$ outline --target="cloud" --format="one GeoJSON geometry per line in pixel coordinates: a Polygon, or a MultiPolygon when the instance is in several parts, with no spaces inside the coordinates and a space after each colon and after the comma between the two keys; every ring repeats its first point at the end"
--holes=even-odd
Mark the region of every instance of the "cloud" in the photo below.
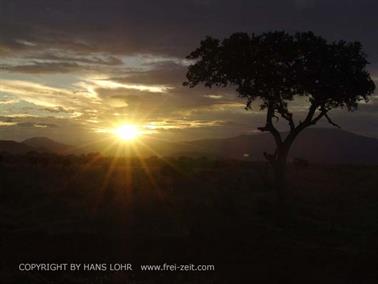
{"type": "Polygon", "coordinates": [[[15,124],[19,127],[24,127],[28,128],[32,127],[39,128],[55,128],[59,127],[55,124],[48,123],[32,122],[23,122],[21,123],[17,123],[15,124]]]}
{"type": "Polygon", "coordinates": [[[95,89],[96,88],[118,89],[123,89],[140,91],[144,91],[154,93],[166,93],[171,87],[163,85],[152,85],[138,84],[122,83],[104,78],[94,78],[92,79],[87,79],[86,81],[93,85],[95,89]]]}
{"type": "Polygon", "coordinates": [[[45,85],[27,81],[9,80],[0,80],[0,92],[11,94],[18,98],[23,100],[34,104],[39,106],[50,107],[57,107],[61,105],[76,105],[75,101],[72,100],[74,96],[72,92],[68,90],[52,87],[45,85]]]}
{"type": "Polygon", "coordinates": [[[6,127],[15,125],[18,124],[14,122],[0,121],[0,127],[6,127]]]}
{"type": "Polygon", "coordinates": [[[0,70],[18,73],[40,74],[59,73],[64,73],[88,71],[95,72],[115,70],[118,66],[124,68],[122,59],[112,55],[99,52],[87,53],[78,52],[74,50],[65,50],[48,48],[47,50],[26,50],[16,53],[13,57],[10,55],[4,56],[0,62],[0,70]]]}
{"type": "Polygon", "coordinates": [[[177,87],[182,85],[186,78],[185,76],[186,72],[186,67],[187,66],[170,61],[161,64],[149,64],[149,70],[137,71],[127,71],[122,74],[111,79],[122,83],[149,84],[156,84],[176,86],[177,87]]]}
{"type": "Polygon", "coordinates": [[[22,65],[11,66],[9,65],[0,65],[0,70],[2,70],[10,72],[17,72],[33,74],[44,73],[68,73],[74,71],[78,69],[84,69],[83,67],[76,63],[40,63],[36,62],[32,64],[22,65]]]}
{"type": "Polygon", "coordinates": [[[104,53],[98,52],[87,53],[80,52],[76,52],[72,50],[48,49],[42,51],[34,52],[26,56],[26,58],[42,60],[52,62],[72,62],[82,64],[106,65],[111,66],[122,65],[122,60],[115,56],[104,53]]]}
{"type": "Polygon", "coordinates": [[[73,111],[74,110],[65,109],[64,107],[58,106],[59,107],[48,108],[44,108],[44,110],[49,112],[52,113],[72,113],[73,111]]]}
{"type": "Polygon", "coordinates": [[[375,35],[377,2],[372,0],[350,1],[346,2],[341,0],[330,1],[290,0],[277,1],[272,0],[260,1],[229,0],[209,1],[188,0],[136,1],[101,0],[55,1],[1,0],[0,31],[2,35],[1,45],[7,47],[11,50],[38,49],[49,47],[86,51],[103,51],[120,54],[146,53],[184,56],[194,48],[206,34],[222,37],[236,31],[258,32],[276,29],[283,29],[291,31],[302,30],[313,30],[332,39],[361,40],[371,53],[378,47],[378,40],[375,35]]]}
{"type": "MultiPolygon", "coordinates": [[[[116,119],[125,120],[137,117],[147,124],[154,122],[167,137],[185,140],[192,137],[230,136],[252,131],[264,123],[264,113],[256,110],[246,112],[243,108],[245,102],[237,97],[233,89],[206,89],[202,87],[190,89],[182,87],[188,62],[183,58],[199,45],[200,40],[207,35],[223,38],[234,32],[241,31],[258,33],[277,29],[291,32],[311,30],[331,40],[358,40],[362,42],[371,64],[370,69],[375,78],[378,73],[378,45],[376,13],[378,9],[378,2],[369,0],[354,1],[274,0],[259,1],[195,0],[130,1],[104,0],[50,1],[44,0],[0,0],[0,115],[14,119],[10,121],[2,120],[1,137],[21,137],[34,133],[54,136],[73,134],[88,138],[95,127],[104,127],[116,119]],[[49,124],[59,126],[59,131],[49,124]]],[[[371,134],[378,127],[370,121],[377,115],[377,104],[374,98],[370,103],[361,105],[354,120],[345,118],[349,113],[337,112],[337,117],[348,122],[351,129],[358,130],[358,124],[368,125],[371,134]]],[[[302,115],[307,102],[291,103],[297,114],[302,115]]]]}

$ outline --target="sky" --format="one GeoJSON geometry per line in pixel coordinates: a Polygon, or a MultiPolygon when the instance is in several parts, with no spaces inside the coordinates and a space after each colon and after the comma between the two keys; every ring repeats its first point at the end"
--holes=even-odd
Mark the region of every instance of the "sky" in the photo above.
{"type": "MultiPolygon", "coordinates": [[[[110,0],[67,0],[63,1],[41,0],[0,0],[0,140],[10,139],[18,141],[35,136],[45,136],[64,143],[75,144],[84,143],[110,134],[106,130],[125,123],[139,125],[149,135],[172,141],[227,137],[258,132],[256,128],[264,124],[264,112],[260,112],[258,108],[246,111],[244,107],[245,102],[237,96],[233,89],[207,89],[200,87],[190,89],[182,86],[189,61],[184,58],[198,46],[200,41],[207,35],[223,39],[234,32],[260,33],[275,30],[293,32],[310,30],[330,40],[361,41],[370,63],[368,68],[373,79],[378,83],[378,1],[374,0],[275,0],[254,1],[250,0],[181,0],[146,0],[132,1],[110,0]]],[[[357,112],[349,113],[342,110],[331,111],[332,118],[347,131],[378,138],[378,97],[374,95],[367,104],[362,104],[357,112]]],[[[297,117],[303,116],[307,106],[304,101],[296,101],[292,106],[297,117]]],[[[328,126],[323,120],[318,126],[328,126]]]]}

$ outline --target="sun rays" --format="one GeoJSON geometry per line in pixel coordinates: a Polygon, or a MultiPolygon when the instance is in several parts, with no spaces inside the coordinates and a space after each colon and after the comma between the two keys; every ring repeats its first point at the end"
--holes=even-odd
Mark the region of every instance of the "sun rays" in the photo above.
{"type": "Polygon", "coordinates": [[[113,134],[119,139],[122,141],[130,142],[138,138],[143,134],[137,125],[127,124],[126,124],[118,127],[113,130],[113,134]]]}
{"type": "Polygon", "coordinates": [[[141,119],[131,119],[127,120],[121,120],[107,123],[108,127],[93,129],[98,135],[98,139],[94,139],[89,145],[83,145],[84,148],[89,147],[101,152],[101,154],[95,155],[88,160],[84,168],[90,168],[100,164],[105,165],[102,169],[100,190],[93,204],[94,211],[106,194],[107,190],[111,190],[115,182],[123,185],[118,188],[123,188],[122,193],[126,200],[132,200],[135,188],[137,189],[140,176],[144,176],[144,180],[150,185],[149,190],[154,191],[157,196],[163,201],[164,195],[161,191],[165,186],[167,177],[159,178],[160,168],[166,166],[175,167],[169,159],[162,156],[159,147],[155,147],[161,140],[154,136],[156,130],[151,130],[145,122],[141,119]],[[150,157],[156,157],[158,163],[149,162],[150,157]]]}

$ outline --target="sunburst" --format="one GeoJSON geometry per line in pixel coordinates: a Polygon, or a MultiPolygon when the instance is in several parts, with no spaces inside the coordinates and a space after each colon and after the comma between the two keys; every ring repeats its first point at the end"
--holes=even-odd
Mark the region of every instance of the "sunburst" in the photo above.
{"type": "Polygon", "coordinates": [[[122,141],[124,141],[128,142],[133,141],[140,137],[142,135],[141,131],[137,125],[127,124],[125,124],[118,127],[113,130],[113,134],[122,141]]]}

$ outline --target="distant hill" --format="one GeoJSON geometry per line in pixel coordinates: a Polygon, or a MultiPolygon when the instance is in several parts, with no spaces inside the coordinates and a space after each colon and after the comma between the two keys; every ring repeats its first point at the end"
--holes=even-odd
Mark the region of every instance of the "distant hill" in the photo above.
{"type": "MultiPolygon", "coordinates": [[[[129,146],[125,145],[121,150],[116,147],[109,147],[109,142],[94,143],[79,147],[74,147],[59,143],[44,137],[37,137],[25,140],[21,143],[10,141],[0,141],[0,152],[7,152],[15,154],[23,154],[31,151],[46,152],[65,154],[73,153],[78,154],[92,152],[98,152],[112,156],[120,153],[126,155],[147,157],[152,155],[169,156],[182,156],[199,157],[201,156],[240,159],[249,159],[258,161],[264,160],[263,152],[272,152],[274,149],[274,143],[273,139],[269,133],[258,133],[251,135],[243,135],[235,137],[222,139],[208,139],[180,142],[170,142],[159,140],[145,138],[140,147],[129,146]],[[134,148],[138,148],[136,152],[134,148]]],[[[306,159],[315,163],[378,164],[378,139],[366,137],[337,129],[319,128],[310,128],[301,133],[294,143],[289,154],[289,159],[296,158],[306,159]]],[[[283,133],[284,137],[288,133],[283,133]]]]}
{"type": "MultiPolygon", "coordinates": [[[[366,137],[358,135],[338,129],[318,128],[311,128],[304,131],[297,138],[292,146],[289,154],[289,158],[301,158],[318,163],[355,163],[378,164],[378,139],[366,137]]],[[[252,135],[244,135],[226,139],[213,139],[192,141],[189,143],[191,151],[195,151],[209,153],[219,156],[241,159],[245,153],[255,160],[264,160],[263,152],[272,152],[274,148],[274,143],[273,139],[269,133],[263,133],[252,135]]],[[[288,133],[283,133],[284,137],[288,133]]]]}
{"type": "Polygon", "coordinates": [[[6,152],[12,154],[24,154],[30,152],[45,152],[61,154],[68,153],[73,147],[60,143],[56,142],[48,138],[44,137],[35,137],[33,138],[27,139],[22,142],[19,142],[7,140],[0,140],[0,152],[6,152]]]}
{"type": "Polygon", "coordinates": [[[291,156],[298,157],[302,157],[311,161],[327,163],[357,163],[378,164],[378,139],[363,136],[337,129],[329,129],[313,128],[303,132],[294,143],[291,156]]]}
{"type": "Polygon", "coordinates": [[[34,148],[22,143],[17,142],[13,141],[5,140],[0,140],[0,152],[5,152],[13,154],[24,154],[26,153],[34,150],[34,148]]]}
{"type": "Polygon", "coordinates": [[[25,144],[32,147],[36,150],[40,152],[41,152],[64,153],[70,151],[72,147],[61,143],[59,143],[46,137],[32,137],[34,138],[27,139],[22,142],[22,144],[25,144]]]}
{"type": "MultiPolygon", "coordinates": [[[[338,129],[324,128],[309,128],[304,131],[298,136],[293,145],[289,154],[289,159],[296,158],[308,159],[310,162],[321,163],[378,164],[378,139],[362,136],[338,129]]],[[[251,135],[242,135],[235,137],[220,139],[207,139],[179,142],[174,143],[165,141],[150,140],[144,139],[142,143],[146,145],[138,150],[138,154],[146,156],[157,154],[164,156],[183,156],[198,157],[202,156],[239,159],[249,159],[258,161],[265,160],[263,153],[266,152],[273,153],[275,146],[271,134],[267,133],[258,133],[251,135]]],[[[282,133],[283,138],[288,133],[282,133]]],[[[115,151],[106,153],[112,155],[115,151]]],[[[101,152],[101,147],[97,150],[101,152]]]]}

